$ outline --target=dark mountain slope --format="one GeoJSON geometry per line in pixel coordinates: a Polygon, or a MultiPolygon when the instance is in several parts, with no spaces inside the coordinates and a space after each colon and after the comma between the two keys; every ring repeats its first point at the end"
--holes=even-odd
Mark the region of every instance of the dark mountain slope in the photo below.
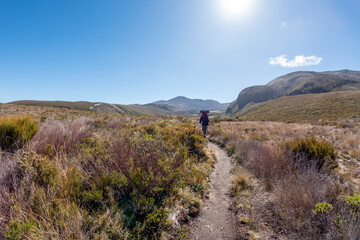
{"type": "Polygon", "coordinates": [[[316,121],[321,119],[326,120],[335,120],[341,118],[360,117],[360,91],[338,91],[340,92],[335,92],[315,94],[310,94],[291,96],[287,96],[264,102],[255,104],[244,108],[235,115],[240,119],[245,120],[260,120],[283,121],[292,121],[296,122],[307,121],[316,121]]]}
{"type": "Polygon", "coordinates": [[[277,78],[265,85],[261,86],[252,86],[241,91],[236,101],[231,104],[227,110],[227,113],[234,114],[236,113],[249,104],[259,103],[285,96],[289,96],[314,93],[324,93],[336,91],[345,91],[360,90],[360,71],[342,70],[340,71],[332,71],[317,73],[319,72],[293,72],[277,78]]]}

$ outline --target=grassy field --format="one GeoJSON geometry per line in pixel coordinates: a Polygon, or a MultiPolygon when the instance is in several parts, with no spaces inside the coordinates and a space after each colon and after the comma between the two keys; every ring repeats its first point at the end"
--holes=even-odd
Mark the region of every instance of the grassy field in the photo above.
{"type": "Polygon", "coordinates": [[[249,236],[253,239],[359,239],[360,231],[358,227],[360,223],[360,137],[359,122],[353,120],[346,127],[313,125],[308,123],[292,123],[259,121],[223,122],[212,125],[209,130],[211,138],[225,148],[229,154],[236,160],[236,164],[231,191],[233,198],[233,211],[237,214],[238,230],[245,237],[249,236]]]}
{"type": "Polygon", "coordinates": [[[236,116],[239,119],[244,120],[263,121],[261,120],[270,121],[282,121],[305,122],[311,121],[313,122],[333,120],[348,118],[352,117],[356,118],[360,118],[360,91],[347,91],[345,92],[335,92],[319,94],[310,94],[284,97],[266,102],[255,104],[251,106],[243,108],[236,116]]]}
{"type": "Polygon", "coordinates": [[[207,187],[208,177],[215,162],[203,148],[206,141],[189,120],[181,117],[160,117],[138,116],[98,113],[57,108],[0,104],[0,133],[0,239],[186,239],[187,229],[184,224],[199,213],[207,187]]]}

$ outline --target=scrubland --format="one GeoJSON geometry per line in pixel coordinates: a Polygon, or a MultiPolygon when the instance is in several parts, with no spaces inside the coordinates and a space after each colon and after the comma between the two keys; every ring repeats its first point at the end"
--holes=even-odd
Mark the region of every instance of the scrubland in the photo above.
{"type": "Polygon", "coordinates": [[[0,132],[0,239],[186,239],[187,229],[183,224],[198,214],[203,203],[202,200],[207,188],[208,177],[215,161],[205,153],[204,146],[206,141],[188,119],[180,117],[141,117],[99,114],[63,109],[0,105],[0,132]]]}
{"type": "Polygon", "coordinates": [[[360,239],[360,233],[360,144],[359,126],[355,118],[337,123],[332,126],[301,123],[264,122],[248,121],[239,122],[233,121],[222,121],[213,125],[209,128],[210,138],[222,146],[235,160],[234,176],[231,188],[231,193],[233,197],[233,205],[232,210],[237,214],[238,230],[245,239],[360,239]]]}
{"type": "MultiPolygon", "coordinates": [[[[119,115],[43,107],[28,107],[0,104],[0,239],[188,239],[186,223],[199,214],[208,186],[208,179],[214,165],[214,160],[206,150],[205,146],[207,141],[189,119],[181,117],[154,117],[119,115]]],[[[360,148],[359,123],[356,118],[340,121],[318,121],[321,124],[243,121],[220,121],[209,126],[209,138],[223,147],[235,162],[230,193],[233,198],[232,209],[237,215],[237,230],[242,239],[360,239],[360,148]]]]}

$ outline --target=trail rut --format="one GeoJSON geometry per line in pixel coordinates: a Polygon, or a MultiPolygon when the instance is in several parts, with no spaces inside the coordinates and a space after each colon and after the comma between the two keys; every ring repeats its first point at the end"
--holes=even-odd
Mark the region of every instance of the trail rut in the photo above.
{"type": "Polygon", "coordinates": [[[209,143],[208,148],[214,152],[217,161],[213,172],[210,177],[210,183],[211,187],[209,197],[205,202],[204,207],[198,218],[194,220],[190,229],[190,239],[196,239],[200,240],[205,239],[205,240],[236,239],[236,232],[234,216],[229,209],[231,202],[231,200],[228,193],[231,181],[230,174],[232,167],[231,160],[223,150],[213,143],[209,143]]]}

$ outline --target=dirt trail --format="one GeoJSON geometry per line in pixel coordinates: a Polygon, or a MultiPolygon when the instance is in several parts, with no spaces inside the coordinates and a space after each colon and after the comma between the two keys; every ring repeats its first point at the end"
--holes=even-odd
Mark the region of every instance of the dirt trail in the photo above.
{"type": "Polygon", "coordinates": [[[193,225],[190,229],[190,239],[209,240],[236,239],[236,234],[235,221],[233,215],[229,210],[231,200],[228,194],[231,181],[230,174],[232,167],[231,161],[225,152],[216,145],[209,142],[208,147],[215,155],[217,161],[213,172],[210,177],[210,183],[211,187],[209,197],[205,202],[204,207],[198,218],[194,220],[193,225]]]}

